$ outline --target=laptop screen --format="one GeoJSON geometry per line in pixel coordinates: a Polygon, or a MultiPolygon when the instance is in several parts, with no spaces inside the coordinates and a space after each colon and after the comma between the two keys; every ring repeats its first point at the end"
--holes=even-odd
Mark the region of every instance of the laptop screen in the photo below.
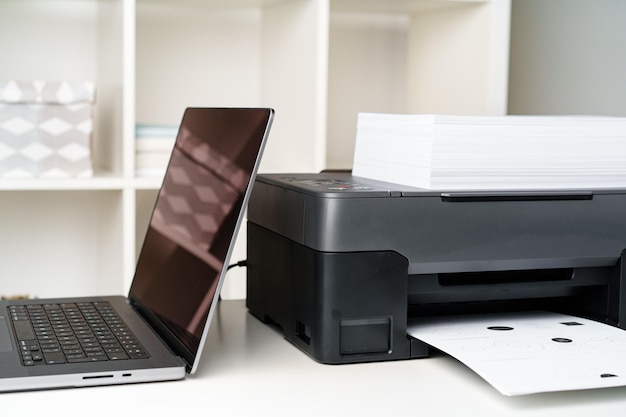
{"type": "Polygon", "coordinates": [[[131,301],[157,330],[174,351],[186,361],[190,372],[195,371],[194,361],[206,337],[205,329],[212,314],[239,225],[273,116],[272,109],[224,109],[190,108],[185,111],[171,157],[138,260],[136,272],[129,295],[131,301]]]}

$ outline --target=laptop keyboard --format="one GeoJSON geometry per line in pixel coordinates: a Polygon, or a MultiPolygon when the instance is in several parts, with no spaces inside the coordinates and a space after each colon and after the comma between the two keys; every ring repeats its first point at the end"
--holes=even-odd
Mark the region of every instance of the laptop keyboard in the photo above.
{"type": "Polygon", "coordinates": [[[9,306],[8,309],[21,352],[21,358],[23,366],[29,366],[116,360],[140,359],[149,358],[148,354],[108,302],[86,302],[82,303],[26,305],[9,306]]]}

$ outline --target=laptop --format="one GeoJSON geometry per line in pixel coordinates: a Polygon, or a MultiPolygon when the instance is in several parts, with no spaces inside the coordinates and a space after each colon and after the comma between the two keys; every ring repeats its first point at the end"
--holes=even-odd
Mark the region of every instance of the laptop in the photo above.
{"type": "Polygon", "coordinates": [[[89,297],[0,301],[0,392],[160,381],[181,379],[196,371],[235,240],[275,112],[267,108],[187,108],[184,113],[172,153],[137,262],[136,270],[128,296],[89,297]]]}

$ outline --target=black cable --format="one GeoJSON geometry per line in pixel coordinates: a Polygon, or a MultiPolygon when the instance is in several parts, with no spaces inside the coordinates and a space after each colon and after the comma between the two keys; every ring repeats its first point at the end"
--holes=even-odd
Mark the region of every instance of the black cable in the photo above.
{"type": "Polygon", "coordinates": [[[245,267],[247,266],[247,262],[246,260],[242,260],[238,262],[230,265],[227,267],[227,271],[231,269],[231,268],[238,267],[245,267]]]}
{"type": "MultiPolygon", "coordinates": [[[[227,271],[235,267],[245,267],[247,266],[247,262],[246,260],[242,260],[240,261],[230,265],[227,267],[227,271]]],[[[218,300],[221,300],[221,294],[218,295],[218,300]]]]}

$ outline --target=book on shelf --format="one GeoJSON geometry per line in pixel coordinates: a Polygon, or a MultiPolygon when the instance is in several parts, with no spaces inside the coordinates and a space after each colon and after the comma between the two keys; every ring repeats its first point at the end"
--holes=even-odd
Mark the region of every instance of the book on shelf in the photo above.
{"type": "Polygon", "coordinates": [[[147,124],[137,124],[135,130],[135,170],[137,176],[146,177],[162,176],[165,172],[178,130],[178,126],[171,126],[147,124]]]}
{"type": "Polygon", "coordinates": [[[358,117],[353,169],[353,175],[426,189],[490,190],[501,189],[613,188],[626,186],[626,118],[597,116],[458,116],[362,113],[358,117]]]}

